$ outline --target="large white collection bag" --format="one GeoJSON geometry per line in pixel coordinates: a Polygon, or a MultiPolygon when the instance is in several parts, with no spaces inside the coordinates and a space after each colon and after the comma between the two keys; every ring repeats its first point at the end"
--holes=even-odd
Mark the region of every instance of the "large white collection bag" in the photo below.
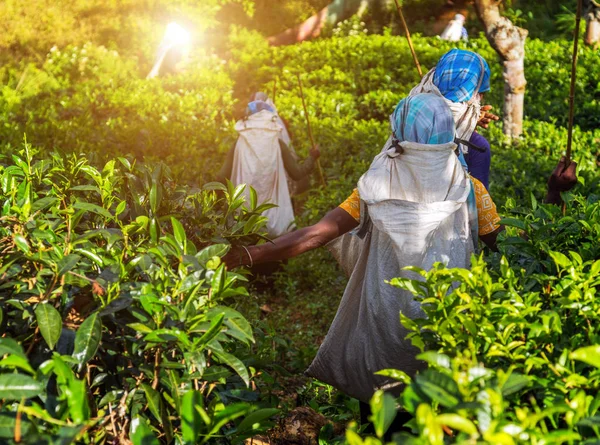
{"type": "MultiPolygon", "coordinates": [[[[256,190],[259,203],[269,202],[278,206],[268,210],[263,214],[268,217],[267,230],[270,237],[274,238],[288,232],[294,228],[294,215],[282,156],[279,143],[279,139],[283,129],[274,113],[264,110],[236,123],[235,128],[239,135],[235,150],[231,180],[235,185],[244,184],[251,186],[256,190]]],[[[248,188],[245,192],[247,200],[249,196],[248,188]]]]}
{"type": "Polygon", "coordinates": [[[359,181],[358,188],[361,199],[361,223],[356,233],[350,236],[361,241],[356,243],[347,237],[337,242],[338,253],[347,269],[352,267],[350,279],[331,327],[313,362],[306,373],[337,388],[354,397],[366,402],[378,388],[398,393],[401,385],[391,379],[374,375],[378,371],[390,368],[399,369],[411,375],[425,366],[415,358],[417,351],[406,338],[407,330],[399,323],[400,312],[412,319],[425,316],[420,306],[410,293],[390,286],[386,281],[399,276],[416,278],[416,274],[401,270],[409,265],[429,270],[435,262],[442,262],[451,267],[467,267],[474,248],[470,229],[467,200],[472,186],[469,178],[454,152],[455,144],[429,145],[401,142],[404,154],[398,154],[394,148],[387,149],[375,158],[369,170],[359,181]],[[350,253],[344,258],[343,245],[350,248],[350,253]]]}

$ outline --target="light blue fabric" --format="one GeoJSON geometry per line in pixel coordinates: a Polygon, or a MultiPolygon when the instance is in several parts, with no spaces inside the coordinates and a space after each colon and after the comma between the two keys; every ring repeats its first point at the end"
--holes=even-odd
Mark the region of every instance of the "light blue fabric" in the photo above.
{"type": "MultiPolygon", "coordinates": [[[[474,184],[470,181],[471,188],[469,196],[467,200],[470,226],[472,238],[474,243],[475,252],[478,252],[478,240],[479,236],[478,219],[478,213],[476,201],[475,190],[474,184]]],[[[458,149],[458,157],[461,164],[466,171],[468,171],[467,163],[462,150],[458,149]]]]}
{"type": "Polygon", "coordinates": [[[436,66],[433,81],[445,98],[453,102],[461,103],[469,101],[477,93],[484,93],[490,90],[490,82],[491,72],[488,64],[483,57],[471,51],[453,49],[447,53],[441,58],[436,66]]]}
{"type": "Polygon", "coordinates": [[[453,116],[450,109],[444,100],[440,96],[432,94],[426,93],[412,96],[402,100],[395,109],[391,119],[393,132],[396,140],[400,142],[405,141],[416,143],[429,144],[445,144],[453,141],[455,134],[455,126],[453,116]]]}
{"type": "Polygon", "coordinates": [[[257,113],[261,111],[266,110],[271,112],[275,112],[274,108],[264,101],[260,100],[256,100],[249,103],[247,109],[247,115],[249,116],[257,113]]]}

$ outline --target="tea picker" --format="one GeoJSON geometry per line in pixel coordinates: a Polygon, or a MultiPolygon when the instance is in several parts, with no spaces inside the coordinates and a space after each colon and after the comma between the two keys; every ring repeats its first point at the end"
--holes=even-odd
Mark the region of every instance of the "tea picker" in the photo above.
{"type": "MultiPolygon", "coordinates": [[[[423,78],[423,72],[416,53],[408,26],[404,16],[402,10],[399,0],[395,0],[395,4],[403,27],[414,62],[420,77],[423,78]]],[[[457,144],[461,144],[473,150],[477,151],[484,154],[487,150],[467,140],[457,139],[457,144]]]]}
{"type": "Polygon", "coordinates": [[[466,17],[461,14],[456,14],[453,20],[451,20],[440,36],[440,39],[453,42],[458,42],[462,40],[468,41],[468,33],[465,27],[465,23],[466,17]]]}
{"type": "Polygon", "coordinates": [[[266,229],[269,237],[274,238],[295,229],[295,218],[291,198],[291,190],[289,181],[298,182],[307,178],[314,168],[320,154],[316,149],[311,150],[310,157],[303,161],[299,160],[292,149],[289,136],[273,102],[265,92],[258,92],[252,95],[246,109],[246,115],[236,123],[235,127],[238,137],[226,156],[225,162],[216,179],[222,182],[228,179],[236,186],[245,184],[244,195],[249,203],[252,193],[257,204],[270,203],[276,205],[261,212],[268,219],[266,229]],[[250,187],[255,191],[251,192],[250,187]]]}

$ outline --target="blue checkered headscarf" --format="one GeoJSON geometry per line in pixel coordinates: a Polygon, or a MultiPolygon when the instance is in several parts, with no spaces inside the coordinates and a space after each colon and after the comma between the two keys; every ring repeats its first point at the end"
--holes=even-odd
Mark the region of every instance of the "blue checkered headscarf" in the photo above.
{"type": "Polygon", "coordinates": [[[257,100],[253,101],[248,104],[246,112],[248,116],[255,114],[261,111],[266,110],[270,112],[275,112],[274,108],[270,105],[264,101],[260,100],[257,100]]]}
{"type": "Polygon", "coordinates": [[[424,144],[444,144],[454,141],[455,133],[455,125],[452,112],[442,97],[434,94],[425,93],[410,96],[399,103],[391,117],[392,127],[395,139],[399,142],[405,141],[424,144]]]}
{"type": "Polygon", "coordinates": [[[433,81],[445,98],[451,101],[460,103],[469,101],[476,93],[484,93],[490,90],[490,80],[491,72],[488,64],[483,57],[473,52],[464,50],[454,49],[444,55],[439,61],[436,67],[433,81]]]}

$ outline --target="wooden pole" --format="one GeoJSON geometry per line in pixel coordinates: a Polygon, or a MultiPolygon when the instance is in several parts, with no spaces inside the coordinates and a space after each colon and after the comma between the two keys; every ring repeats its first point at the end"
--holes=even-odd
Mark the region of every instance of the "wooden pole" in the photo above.
{"type": "MultiPolygon", "coordinates": [[[[569,166],[571,162],[573,133],[575,100],[575,91],[577,75],[576,69],[577,69],[578,52],[580,28],[583,5],[583,0],[578,0],[576,18],[576,24],[574,34],[574,46],[572,60],[571,81],[569,99],[569,114],[568,135],[565,167],[569,166]]],[[[567,208],[566,202],[563,202],[562,211],[565,216],[567,208]]]]}
{"type": "MultiPolygon", "coordinates": [[[[303,92],[302,82],[301,79],[300,74],[297,74],[298,81],[300,92],[300,94],[304,110],[307,124],[308,133],[312,148],[314,149],[316,146],[313,135],[308,112],[303,92]]],[[[325,186],[326,184],[321,164],[319,159],[317,159],[317,164],[320,180],[322,185],[325,186]]]]}
{"type": "Polygon", "coordinates": [[[271,99],[273,103],[275,103],[275,99],[277,90],[277,77],[274,77],[273,82],[273,86],[272,97],[271,99]]]}
{"type": "Polygon", "coordinates": [[[399,0],[395,0],[395,2],[402,24],[404,28],[407,40],[418,72],[421,78],[423,77],[423,73],[414,48],[411,37],[409,29],[406,22],[400,5],[399,0]]]}
{"type": "Polygon", "coordinates": [[[569,101],[569,114],[568,137],[566,155],[566,166],[568,167],[571,161],[572,147],[572,143],[574,120],[575,96],[575,91],[577,75],[577,70],[578,52],[580,28],[583,5],[583,0],[578,0],[576,20],[576,24],[574,34],[574,47],[572,61],[571,79],[569,101]]]}

